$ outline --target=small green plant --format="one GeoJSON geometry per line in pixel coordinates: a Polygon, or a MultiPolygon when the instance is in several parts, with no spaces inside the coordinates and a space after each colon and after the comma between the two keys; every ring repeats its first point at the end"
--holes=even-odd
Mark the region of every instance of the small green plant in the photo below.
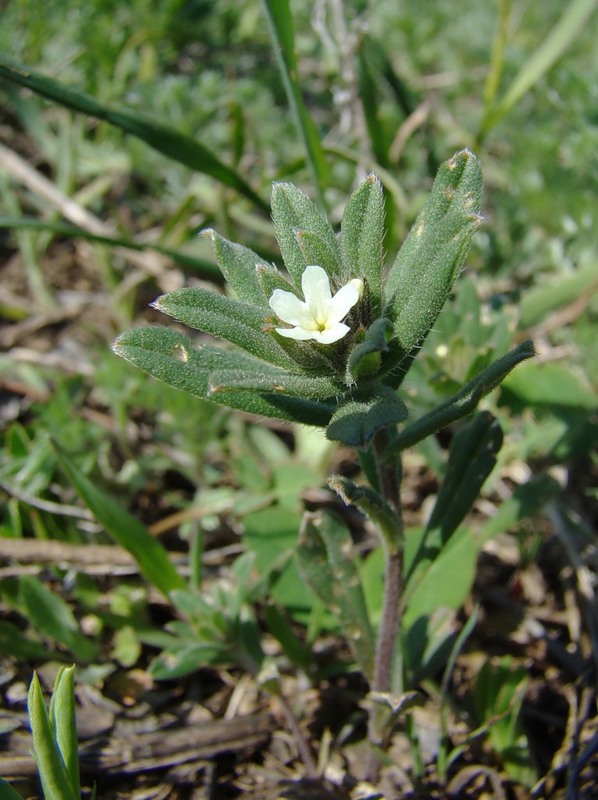
{"type": "MultiPolygon", "coordinates": [[[[62,666],[57,675],[49,709],[46,706],[38,676],[34,674],[28,694],[28,710],[33,742],[33,750],[45,800],[78,800],[81,796],[79,770],[79,757],[75,708],[74,675],[75,666],[67,668],[62,666]]],[[[6,781],[0,781],[0,800],[17,800],[21,797],[6,781]]]]}
{"type": "MultiPolygon", "coordinates": [[[[411,366],[448,297],[463,265],[471,239],[480,224],[481,174],[479,161],[466,149],[442,165],[427,201],[387,275],[383,268],[384,200],[381,183],[371,174],[354,193],[345,209],[339,236],[306,195],[290,183],[275,184],[272,193],[272,215],[286,273],[260,259],[255,253],[208,230],[217,260],[231,292],[228,296],[197,288],[176,290],[155,300],[155,308],[192,327],[229,341],[233,348],[194,344],[187,336],[163,327],[141,327],[121,335],[114,344],[114,352],[157,378],[194,395],[252,413],[325,428],[327,438],[358,450],[369,485],[361,485],[335,474],[328,483],[346,503],[356,505],[378,529],[385,554],[383,599],[379,623],[372,622],[349,536],[342,523],[325,512],[305,515],[301,530],[297,561],[307,584],[336,617],[373,692],[379,697],[418,679],[421,663],[430,657],[421,643],[439,647],[430,610],[447,605],[431,590],[441,564],[444,576],[448,566],[465,554],[473,567],[471,536],[459,526],[493,467],[503,439],[499,424],[489,411],[478,415],[456,436],[435,508],[415,547],[405,539],[400,502],[401,452],[472,413],[482,398],[500,384],[516,365],[534,354],[529,340],[492,362],[488,357],[482,369],[431,410],[412,421],[400,390],[411,366]]],[[[369,729],[374,748],[386,737],[376,712],[369,729]]],[[[377,772],[373,757],[370,774],[377,772]]]]}

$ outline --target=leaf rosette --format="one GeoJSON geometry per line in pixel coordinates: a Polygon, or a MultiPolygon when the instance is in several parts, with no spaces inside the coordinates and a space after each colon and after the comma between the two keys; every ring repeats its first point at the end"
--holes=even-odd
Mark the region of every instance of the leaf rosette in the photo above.
{"type": "Polygon", "coordinates": [[[156,299],[154,307],[184,324],[229,342],[232,347],[194,342],[188,337],[164,327],[143,327],[122,334],[112,346],[115,352],[155,377],[199,397],[259,415],[326,427],[329,437],[364,449],[378,430],[405,420],[408,412],[396,392],[417,349],[436,320],[462,268],[472,236],[480,225],[481,173],[478,159],[465,149],[441,166],[426,203],[387,274],[383,273],[384,199],[381,183],[372,174],[357,188],[346,206],[338,236],[311,200],[291,183],[274,183],[271,200],[272,218],[285,270],[264,262],[256,253],[209,230],[203,233],[212,239],[216,260],[230,290],[228,296],[200,288],[183,288],[156,299]]]}

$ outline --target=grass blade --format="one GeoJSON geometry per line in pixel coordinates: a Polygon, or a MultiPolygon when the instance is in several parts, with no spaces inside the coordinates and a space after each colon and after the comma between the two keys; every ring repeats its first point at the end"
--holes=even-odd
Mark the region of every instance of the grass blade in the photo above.
{"type": "Polygon", "coordinates": [[[576,0],[567,6],[561,17],[539,47],[523,66],[500,102],[484,118],[478,138],[478,142],[516,105],[526,92],[530,90],[548,71],[572,44],[598,5],[598,0],[576,0]]]}
{"type": "Polygon", "coordinates": [[[48,221],[26,216],[15,217],[0,215],[0,229],[8,229],[12,230],[27,229],[50,232],[60,236],[82,239],[113,247],[120,247],[140,252],[147,250],[158,252],[171,258],[180,265],[191,269],[199,276],[214,282],[223,283],[223,277],[221,271],[214,263],[156,243],[141,243],[125,239],[94,234],[74,226],[63,223],[48,221]]]}
{"type": "Polygon", "coordinates": [[[167,596],[172,589],[185,588],[185,582],[169,559],[167,552],[162,546],[149,532],[144,525],[88,480],[55,441],[54,445],[60,465],[70,481],[88,507],[116,542],[130,552],[138,564],[141,572],[148,581],[167,596]]]}
{"type": "Polygon", "coordinates": [[[268,205],[244,180],[237,172],[222,162],[201,144],[165,126],[143,117],[136,111],[119,110],[108,107],[88,95],[25,67],[18,65],[6,58],[0,58],[0,77],[6,80],[29,89],[34,92],[63,106],[108,122],[126,133],[137,137],[165,156],[196,171],[210,176],[221,183],[234,189],[264,210],[268,210],[268,205]]]}
{"type": "Polygon", "coordinates": [[[323,192],[327,181],[326,176],[327,170],[320,138],[312,119],[308,113],[303,98],[299,78],[299,73],[294,41],[293,24],[289,0],[262,0],[274,45],[287,97],[305,148],[307,160],[311,169],[319,205],[323,211],[326,207],[323,192]]]}

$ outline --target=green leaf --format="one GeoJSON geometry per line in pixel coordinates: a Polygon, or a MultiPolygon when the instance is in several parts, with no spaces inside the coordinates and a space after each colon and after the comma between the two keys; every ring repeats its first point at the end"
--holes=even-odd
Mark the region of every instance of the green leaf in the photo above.
{"type": "Polygon", "coordinates": [[[526,365],[505,380],[504,388],[507,393],[516,395],[521,402],[528,406],[585,409],[590,412],[596,409],[598,402],[598,395],[589,382],[565,364],[553,363],[549,362],[540,364],[531,363],[526,365]]]}
{"type": "Polygon", "coordinates": [[[476,499],[486,479],[496,464],[496,457],[502,445],[503,437],[501,428],[495,417],[487,411],[478,414],[462,429],[456,434],[451,444],[446,473],[438,494],[436,502],[426,528],[424,543],[427,556],[432,552],[439,550],[446,543],[462,521],[476,499]]]}
{"type": "Polygon", "coordinates": [[[481,222],[479,214],[482,188],[482,177],[478,159],[466,149],[456,154],[440,168],[428,200],[402,246],[390,271],[385,288],[385,299],[389,314],[394,321],[395,337],[406,355],[424,338],[439,314],[463,265],[471,239],[481,222]]]}
{"type": "Polygon", "coordinates": [[[478,549],[471,532],[465,528],[459,528],[453,535],[434,560],[425,570],[416,570],[408,581],[402,601],[405,608],[402,623],[402,629],[407,632],[420,620],[428,618],[436,609],[443,607],[453,610],[459,609],[469,595],[474,580],[478,549]]]}
{"type": "Polygon", "coordinates": [[[273,183],[271,199],[272,215],[277,239],[286,268],[298,289],[301,290],[301,279],[306,266],[310,265],[299,244],[297,235],[299,231],[317,235],[334,257],[334,263],[320,264],[334,281],[341,284],[343,277],[339,246],[331,226],[321,215],[314,203],[301,191],[291,183],[273,183]]]}
{"type": "Polygon", "coordinates": [[[0,228],[7,229],[27,229],[52,232],[60,236],[81,239],[113,247],[122,248],[139,252],[147,250],[158,252],[172,258],[176,263],[193,270],[196,275],[216,283],[222,282],[222,276],[218,267],[209,261],[172,248],[166,247],[158,243],[132,241],[127,239],[97,235],[71,225],[28,217],[9,217],[0,215],[0,228]]]}
{"type": "Polygon", "coordinates": [[[403,450],[432,435],[458,419],[466,416],[474,410],[482,398],[498,386],[517,365],[535,354],[533,343],[527,339],[481,372],[447,401],[398,433],[383,455],[385,459],[393,458],[403,450]]]}
{"type": "Polygon", "coordinates": [[[403,529],[401,520],[380,494],[370,487],[358,485],[344,476],[334,475],[328,481],[330,488],[334,490],[347,505],[354,505],[358,508],[378,527],[384,538],[389,552],[396,553],[403,545],[403,529]]]}
{"type": "Polygon", "coordinates": [[[287,97],[305,149],[307,161],[311,169],[320,204],[324,209],[323,189],[327,182],[327,170],[319,135],[304,103],[295,46],[293,24],[289,0],[263,0],[263,5],[266,15],[287,97]]]}
{"type": "Polygon", "coordinates": [[[161,296],[152,305],[157,309],[191,327],[225,339],[245,350],[255,357],[283,367],[297,368],[296,364],[280,346],[273,336],[265,330],[265,309],[200,288],[183,288],[161,296]]]}
{"type": "Polygon", "coordinates": [[[364,675],[371,679],[373,667],[375,646],[374,635],[366,607],[360,576],[358,571],[350,533],[342,521],[331,515],[319,512],[304,515],[297,552],[299,568],[304,579],[317,595],[338,618],[343,632],[364,675]]]}
{"type": "Polygon", "coordinates": [[[74,795],[79,798],[80,794],[79,761],[74,682],[74,666],[61,668],[57,676],[50,706],[50,718],[56,742],[64,763],[67,778],[74,795]]]}
{"type": "Polygon", "coordinates": [[[226,186],[233,188],[257,205],[267,211],[267,205],[251,188],[237,172],[222,162],[201,144],[163,125],[142,117],[137,111],[119,110],[113,109],[97,101],[90,96],[26,67],[17,64],[8,59],[0,57],[0,77],[11,82],[25,87],[42,96],[73,110],[103,120],[144,141],[150,146],[167,157],[196,171],[210,176],[226,186]]]}
{"type": "Polygon", "coordinates": [[[363,37],[356,55],[359,90],[359,94],[369,137],[369,142],[376,161],[383,167],[389,167],[389,150],[390,142],[385,130],[385,126],[380,114],[379,89],[381,83],[379,74],[373,74],[372,70],[367,58],[368,46],[367,38],[363,37]]]}
{"type": "Polygon", "coordinates": [[[84,502],[115,541],[129,552],[136,561],[142,574],[150,584],[154,586],[167,596],[173,589],[182,588],[186,585],[184,580],[177,572],[166,551],[157,539],[151,535],[145,526],[90,481],[71,460],[57,443],[53,443],[61,467],[84,502]]]}
{"type": "Polygon", "coordinates": [[[553,311],[574,302],[583,295],[589,298],[598,290],[598,261],[594,261],[581,267],[572,274],[568,275],[563,275],[544,281],[525,290],[518,307],[520,318],[520,328],[524,330],[541,322],[553,311]]]}
{"type": "Polygon", "coordinates": [[[340,245],[343,263],[346,277],[353,278],[357,277],[365,279],[369,301],[371,318],[375,319],[379,315],[382,305],[382,280],[384,225],[384,196],[382,186],[375,175],[369,175],[352,195],[344,211],[341,226],[340,245]]]}
{"type": "Polygon", "coordinates": [[[402,421],[407,418],[408,413],[405,405],[396,393],[390,391],[365,402],[350,401],[341,405],[332,417],[326,431],[326,437],[357,448],[366,448],[379,430],[402,421]]]}
{"type": "Polygon", "coordinates": [[[326,271],[328,275],[338,275],[343,273],[339,257],[338,246],[334,241],[334,248],[318,234],[309,231],[301,230],[296,230],[295,235],[300,249],[304,257],[306,265],[319,265],[326,271]]]}
{"type": "Polygon", "coordinates": [[[566,5],[561,17],[550,33],[542,39],[542,43],[523,66],[500,102],[489,111],[482,124],[480,138],[499,122],[519,101],[549,70],[574,42],[598,4],[595,0],[574,0],[566,5]]]}
{"type": "Polygon", "coordinates": [[[22,630],[15,625],[5,620],[0,620],[0,651],[6,656],[11,656],[16,659],[25,662],[41,660],[55,660],[60,658],[60,654],[56,651],[50,649],[46,644],[28,639],[22,630]]]}
{"type": "Polygon", "coordinates": [[[1,778],[0,779],[0,800],[23,800],[22,795],[13,788],[8,782],[1,778]]]}
{"type": "Polygon", "coordinates": [[[195,347],[189,338],[175,331],[163,328],[149,326],[128,331],[117,338],[113,345],[114,352],[159,380],[193,395],[253,414],[318,426],[326,425],[335,408],[335,402],[327,403],[279,395],[236,390],[231,392],[221,391],[210,397],[210,375],[220,369],[237,371],[246,368],[254,372],[265,369],[264,364],[241,354],[214,347],[195,347]]]}
{"type": "Polygon", "coordinates": [[[229,241],[218,234],[212,229],[202,230],[202,235],[211,239],[218,265],[229,287],[237,294],[240,299],[261,307],[268,308],[268,300],[258,279],[257,268],[263,263],[263,259],[251,250],[241,245],[229,241]]]}
{"type": "Polygon", "coordinates": [[[70,784],[65,766],[55,741],[53,732],[40,684],[36,674],[34,674],[28,694],[28,710],[32,733],[34,753],[42,784],[45,800],[79,800],[79,796],[74,793],[70,784]]]}
{"type": "Polygon", "coordinates": [[[261,368],[249,370],[217,370],[210,374],[208,395],[211,399],[221,391],[249,390],[318,399],[326,399],[341,393],[344,388],[339,382],[327,377],[313,377],[295,374],[278,370],[267,370],[262,364],[261,368]]]}
{"type": "Polygon", "coordinates": [[[81,633],[77,622],[70,608],[61,596],[52,591],[37,578],[33,576],[21,576],[19,583],[19,598],[26,616],[30,623],[36,627],[42,634],[66,648],[81,662],[90,662],[97,654],[97,645],[81,633]]]}
{"type": "Polygon", "coordinates": [[[392,323],[384,317],[378,319],[368,328],[364,340],[355,346],[351,352],[347,361],[347,383],[352,383],[362,378],[372,377],[379,371],[381,364],[381,354],[389,350],[388,341],[392,332],[392,323]]]}

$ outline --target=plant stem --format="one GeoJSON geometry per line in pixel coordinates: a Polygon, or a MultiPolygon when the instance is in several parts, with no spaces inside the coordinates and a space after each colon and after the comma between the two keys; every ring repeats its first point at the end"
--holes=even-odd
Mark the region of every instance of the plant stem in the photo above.
{"type": "MultiPolygon", "coordinates": [[[[386,692],[390,691],[393,656],[400,617],[399,603],[402,589],[403,549],[402,541],[391,548],[387,543],[383,610],[377,646],[372,689],[377,692],[386,692]]],[[[380,493],[401,520],[400,491],[400,468],[398,460],[383,461],[383,455],[388,443],[388,432],[382,429],[375,437],[373,442],[378,474],[380,493]]]]}
{"type": "MultiPolygon", "coordinates": [[[[402,539],[392,548],[383,536],[386,547],[386,557],[383,610],[378,637],[371,691],[378,693],[387,693],[391,690],[393,662],[397,636],[400,623],[400,600],[402,591],[403,565],[403,546],[402,539]]],[[[388,431],[382,430],[375,436],[373,444],[377,467],[380,493],[395,512],[400,522],[402,517],[400,502],[400,463],[398,458],[384,461],[383,454],[389,443],[388,431]]],[[[374,707],[370,717],[370,743],[374,745],[380,742],[379,717],[374,707]]],[[[372,749],[368,763],[367,770],[368,780],[373,783],[377,778],[379,766],[375,753],[372,749]]]]}

